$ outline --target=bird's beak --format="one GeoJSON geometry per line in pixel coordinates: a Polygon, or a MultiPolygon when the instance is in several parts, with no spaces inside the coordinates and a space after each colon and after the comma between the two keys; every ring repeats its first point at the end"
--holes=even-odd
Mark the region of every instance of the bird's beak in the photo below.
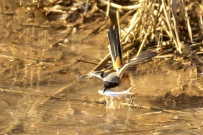
{"type": "Polygon", "coordinates": [[[105,87],[103,90],[103,94],[106,90],[106,89],[105,87]]]}

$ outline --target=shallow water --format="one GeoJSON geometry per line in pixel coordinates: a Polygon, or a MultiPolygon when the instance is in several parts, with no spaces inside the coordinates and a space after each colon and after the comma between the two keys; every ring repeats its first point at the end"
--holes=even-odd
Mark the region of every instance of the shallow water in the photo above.
{"type": "MultiPolygon", "coordinates": [[[[159,65],[148,64],[138,67],[138,72],[134,73],[131,78],[132,84],[132,91],[134,94],[132,98],[133,102],[130,106],[124,105],[114,108],[106,108],[105,104],[100,104],[103,98],[97,91],[103,87],[102,81],[98,79],[77,79],[80,75],[85,74],[92,70],[99,61],[109,52],[105,45],[106,41],[106,31],[90,36],[83,42],[79,41],[91,33],[87,30],[85,31],[79,30],[79,34],[67,34],[68,28],[62,29],[57,29],[49,26],[46,22],[46,18],[42,16],[41,20],[44,24],[37,22],[37,26],[30,23],[23,8],[12,4],[5,3],[13,8],[2,8],[5,1],[1,1],[1,12],[0,16],[2,20],[0,25],[1,29],[0,40],[0,64],[0,122],[0,134],[51,134],[55,135],[80,134],[116,134],[120,135],[149,134],[202,134],[203,129],[203,111],[202,82],[201,78],[196,78],[196,71],[194,67],[189,68],[185,71],[179,70],[172,70],[167,64],[163,63],[159,65]],[[56,45],[55,43],[65,37],[68,41],[56,45]],[[29,23],[30,25],[22,25],[22,23],[29,23]],[[22,21],[24,17],[27,21],[22,21]]],[[[118,99],[113,99],[115,104],[118,103],[118,99]]]]}

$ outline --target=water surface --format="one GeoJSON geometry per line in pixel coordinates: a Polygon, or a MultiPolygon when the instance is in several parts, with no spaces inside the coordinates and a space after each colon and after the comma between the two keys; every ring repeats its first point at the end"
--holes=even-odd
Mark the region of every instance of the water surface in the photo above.
{"type": "MultiPolygon", "coordinates": [[[[106,108],[106,104],[100,104],[103,98],[97,91],[103,87],[102,81],[98,79],[77,79],[80,75],[85,74],[92,70],[108,52],[106,45],[107,41],[105,31],[86,37],[90,33],[88,30],[79,32],[75,34],[67,34],[69,29],[65,27],[57,28],[51,27],[44,16],[36,9],[42,19],[34,19],[35,26],[23,7],[1,1],[0,27],[1,31],[0,36],[0,96],[0,134],[51,134],[56,135],[79,134],[83,135],[100,134],[116,134],[120,135],[149,134],[202,134],[203,118],[202,99],[202,79],[196,77],[196,69],[192,66],[185,71],[181,70],[172,70],[168,65],[164,63],[153,65],[153,63],[143,65],[138,67],[138,71],[133,74],[131,78],[132,83],[133,101],[133,105],[129,106],[123,105],[113,108],[106,108]],[[8,5],[8,8],[3,8],[4,3],[8,5]],[[64,40],[65,38],[68,42],[58,42],[64,40]]],[[[119,99],[114,99],[116,104],[119,99]]]]}

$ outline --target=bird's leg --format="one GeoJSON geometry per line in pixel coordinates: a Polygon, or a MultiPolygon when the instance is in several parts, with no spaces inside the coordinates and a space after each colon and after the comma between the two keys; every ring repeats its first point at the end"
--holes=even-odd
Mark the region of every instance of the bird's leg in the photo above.
{"type": "Polygon", "coordinates": [[[106,90],[106,89],[105,87],[103,90],[103,94],[106,90]]]}

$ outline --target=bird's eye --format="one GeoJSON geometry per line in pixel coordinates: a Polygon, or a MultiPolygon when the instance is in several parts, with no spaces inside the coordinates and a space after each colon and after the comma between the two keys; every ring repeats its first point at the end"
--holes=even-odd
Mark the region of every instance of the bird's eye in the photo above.
{"type": "Polygon", "coordinates": [[[102,79],[104,76],[104,72],[102,71],[94,71],[92,72],[91,73],[91,74],[102,79]]]}
{"type": "Polygon", "coordinates": [[[95,73],[97,75],[101,77],[102,79],[104,75],[104,72],[103,71],[99,71],[95,73]]]}

